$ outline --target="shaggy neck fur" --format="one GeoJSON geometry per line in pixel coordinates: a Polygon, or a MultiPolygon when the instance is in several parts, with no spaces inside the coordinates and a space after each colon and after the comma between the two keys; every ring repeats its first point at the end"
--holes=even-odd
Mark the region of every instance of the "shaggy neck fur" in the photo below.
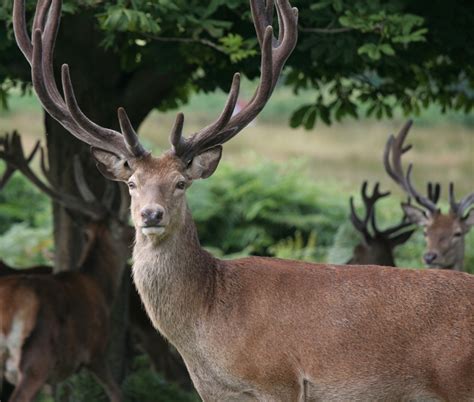
{"type": "Polygon", "coordinates": [[[213,299],[218,268],[218,260],[201,248],[198,238],[197,231],[189,210],[185,209],[184,218],[179,226],[163,239],[157,241],[145,236],[138,229],[136,235],[136,244],[134,250],[134,263],[133,270],[134,280],[148,313],[155,327],[177,347],[183,347],[194,340],[195,330],[203,313],[211,307],[210,303],[213,299]]]}

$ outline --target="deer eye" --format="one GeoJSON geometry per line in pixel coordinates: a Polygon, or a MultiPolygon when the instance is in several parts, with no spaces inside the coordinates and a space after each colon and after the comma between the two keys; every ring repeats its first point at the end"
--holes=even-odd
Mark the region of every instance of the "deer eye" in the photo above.
{"type": "Polygon", "coordinates": [[[176,184],[176,188],[181,190],[185,189],[186,185],[186,182],[181,180],[182,181],[180,181],[176,184]]]}
{"type": "Polygon", "coordinates": [[[462,236],[462,233],[460,232],[455,232],[454,235],[455,238],[458,238],[462,236]]]}
{"type": "Polygon", "coordinates": [[[136,185],[134,182],[131,181],[127,183],[128,186],[130,190],[136,189],[137,186],[136,185]]]}

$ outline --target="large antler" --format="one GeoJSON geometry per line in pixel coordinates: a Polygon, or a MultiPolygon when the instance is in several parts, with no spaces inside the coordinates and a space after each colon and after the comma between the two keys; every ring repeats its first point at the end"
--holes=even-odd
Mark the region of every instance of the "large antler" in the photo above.
{"type": "MultiPolygon", "coordinates": [[[[399,224],[397,224],[382,230],[379,229],[376,221],[376,212],[375,205],[377,201],[390,195],[390,192],[380,192],[378,181],[375,185],[371,196],[369,195],[367,190],[368,182],[364,181],[361,188],[361,195],[365,209],[365,216],[361,219],[356,212],[354,205],[354,201],[353,197],[350,198],[351,220],[354,226],[363,236],[367,243],[374,238],[383,238],[391,241],[392,236],[398,237],[399,232],[413,225],[411,222],[409,222],[405,214],[399,224]],[[369,229],[369,222],[370,220],[373,234],[373,238],[369,229]]],[[[403,239],[407,239],[415,231],[411,231],[403,234],[403,239]]]]}
{"type": "Polygon", "coordinates": [[[32,28],[32,39],[29,37],[25,14],[25,0],[14,0],[13,24],[16,40],[21,50],[32,67],[32,81],[36,92],[45,110],[72,134],[85,143],[109,151],[126,158],[135,158],[144,156],[148,153],[141,145],[126,113],[122,107],[118,111],[118,117],[122,133],[98,125],[89,120],[82,112],[77,103],[72,86],[68,66],[63,64],[62,75],[64,98],[60,93],[54,77],[53,64],[53,54],[61,16],[62,0],[38,0],[32,28]]]}
{"type": "Polygon", "coordinates": [[[269,99],[276,85],[284,65],[296,45],[298,30],[298,12],[297,8],[292,8],[288,0],[276,0],[276,7],[279,24],[279,34],[277,39],[274,35],[272,26],[273,18],[274,0],[250,0],[250,4],[255,27],[261,50],[261,73],[260,82],[251,100],[240,112],[233,116],[236,103],[238,99],[240,84],[240,75],[235,73],[226,104],[221,114],[215,122],[186,139],[182,136],[184,117],[182,113],[178,114],[170,139],[174,152],[186,162],[190,161],[194,156],[207,149],[227,142],[249,124],[261,111],[269,99]]]}
{"type": "Polygon", "coordinates": [[[385,170],[394,181],[411,197],[415,199],[418,204],[426,209],[431,213],[436,213],[438,209],[435,202],[434,202],[429,198],[436,193],[429,194],[426,198],[416,191],[411,181],[411,176],[413,164],[409,164],[408,170],[405,175],[401,160],[402,156],[413,147],[410,145],[404,146],[405,140],[413,123],[410,119],[404,126],[397,136],[391,135],[387,141],[384,153],[384,162],[385,170]]]}
{"type": "MultiPolygon", "coordinates": [[[[53,72],[53,52],[61,14],[62,0],[39,0],[34,17],[32,41],[28,34],[25,15],[25,0],[14,0],[14,12],[13,19],[15,35],[18,45],[31,65],[33,85],[45,109],[70,132],[79,139],[93,146],[104,149],[127,158],[136,158],[149,154],[141,145],[124,109],[119,107],[118,114],[121,133],[100,126],[88,119],[78,106],[72,85],[68,65],[62,65],[62,81],[64,93],[64,98],[57,87],[53,72]]],[[[259,86],[249,104],[232,117],[238,97],[240,84],[240,74],[235,74],[228,99],[223,111],[215,122],[186,139],[182,136],[184,117],[182,113],[178,114],[170,139],[176,155],[188,162],[197,154],[212,147],[227,142],[252,121],[261,111],[272,94],[284,65],[296,44],[298,12],[296,8],[291,8],[289,0],[276,0],[276,6],[279,23],[279,38],[274,37],[272,27],[274,0],[250,0],[251,8],[258,39],[262,51],[261,62],[261,78],[259,86]]]]}
{"type": "Polygon", "coordinates": [[[20,135],[15,131],[12,135],[7,135],[0,140],[0,159],[4,160],[7,164],[6,173],[18,170],[41,191],[65,208],[79,212],[88,216],[95,220],[102,220],[109,212],[107,206],[102,202],[97,201],[88,188],[85,188],[85,179],[83,178],[82,167],[78,173],[76,165],[75,168],[76,183],[82,198],[60,191],[55,188],[54,184],[49,181],[50,176],[45,161],[44,152],[37,141],[34,149],[28,157],[26,157],[23,148],[20,135]],[[48,182],[45,182],[31,169],[30,164],[38,149],[40,149],[41,155],[41,167],[44,175],[48,182]]]}

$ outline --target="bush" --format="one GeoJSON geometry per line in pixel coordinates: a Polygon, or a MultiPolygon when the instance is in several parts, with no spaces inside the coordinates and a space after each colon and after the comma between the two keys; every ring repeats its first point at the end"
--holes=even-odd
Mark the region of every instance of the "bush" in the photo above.
{"type": "Polygon", "coordinates": [[[258,163],[242,169],[236,169],[224,164],[218,171],[213,179],[196,183],[189,193],[189,201],[202,243],[213,250],[218,249],[225,255],[240,253],[270,256],[275,254],[281,247],[275,245],[292,238],[299,232],[300,240],[307,248],[310,237],[317,233],[317,240],[312,238],[310,247],[314,248],[314,259],[323,260],[327,250],[332,243],[335,232],[346,215],[344,203],[334,187],[316,183],[301,174],[302,163],[292,163],[286,166],[280,166],[270,163],[258,163]]]}
{"type": "Polygon", "coordinates": [[[10,265],[17,267],[28,267],[33,265],[50,264],[53,258],[53,247],[52,230],[49,225],[42,227],[36,228],[29,226],[27,222],[11,226],[9,230],[0,237],[0,258],[10,265]]]}
{"type": "MultiPolygon", "coordinates": [[[[24,177],[17,173],[11,179],[6,186],[0,193],[0,234],[5,233],[14,223],[22,223],[28,226],[37,228],[45,225],[49,222],[51,214],[50,204],[48,198],[41,193],[24,177]]],[[[4,164],[0,161],[0,171],[3,172],[4,168],[4,164]]]]}

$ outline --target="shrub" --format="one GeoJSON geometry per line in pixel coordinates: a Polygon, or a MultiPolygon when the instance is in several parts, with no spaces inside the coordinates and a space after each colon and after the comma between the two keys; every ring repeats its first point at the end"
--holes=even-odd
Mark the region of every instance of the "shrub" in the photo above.
{"type": "MultiPolygon", "coordinates": [[[[49,220],[51,214],[51,210],[48,198],[31,185],[29,181],[19,174],[15,174],[11,179],[8,184],[0,193],[0,235],[9,229],[10,226],[16,223],[23,223],[33,227],[39,227],[45,225],[49,220]]],[[[0,171],[3,171],[4,164],[0,163],[0,171]]]]}

